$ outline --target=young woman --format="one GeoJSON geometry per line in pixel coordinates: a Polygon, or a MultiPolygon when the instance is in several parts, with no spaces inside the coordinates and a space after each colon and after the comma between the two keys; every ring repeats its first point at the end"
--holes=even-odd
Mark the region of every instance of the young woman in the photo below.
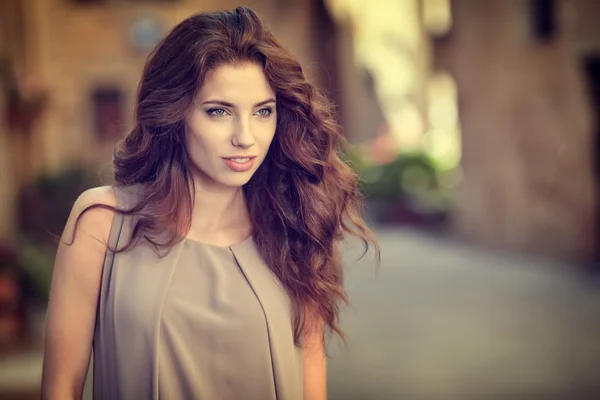
{"type": "Polygon", "coordinates": [[[42,388],[44,399],[80,399],[93,347],[95,399],[257,399],[326,399],[324,332],[341,332],[338,325],[339,303],[346,300],[342,284],[342,267],[338,245],[347,233],[378,246],[373,236],[360,219],[357,177],[338,156],[343,140],[328,103],[306,80],[299,64],[247,7],[232,11],[194,15],[175,27],[149,57],[139,86],[135,126],[114,154],[115,185],[86,190],[76,201],[64,231],[56,259],[48,312],[42,388]]]}

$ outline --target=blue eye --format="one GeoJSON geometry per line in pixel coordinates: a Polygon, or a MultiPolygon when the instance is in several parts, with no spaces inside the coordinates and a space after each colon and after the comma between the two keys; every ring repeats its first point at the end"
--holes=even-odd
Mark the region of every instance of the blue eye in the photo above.
{"type": "Polygon", "coordinates": [[[270,116],[273,112],[273,111],[270,107],[267,107],[260,109],[258,112],[259,115],[265,117],[270,116]]]}
{"type": "Polygon", "coordinates": [[[226,115],[226,111],[222,108],[213,108],[215,109],[211,109],[207,110],[207,114],[211,116],[220,117],[224,116],[226,115]]]}

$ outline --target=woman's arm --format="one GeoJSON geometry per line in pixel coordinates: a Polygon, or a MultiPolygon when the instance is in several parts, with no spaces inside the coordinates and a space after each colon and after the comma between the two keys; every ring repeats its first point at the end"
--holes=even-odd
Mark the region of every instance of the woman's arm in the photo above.
{"type": "Polygon", "coordinates": [[[99,203],[114,206],[116,202],[114,191],[111,187],[107,186],[88,190],[81,194],[73,206],[59,245],[54,266],[46,324],[45,343],[42,382],[42,398],[50,400],[55,399],[80,399],[89,364],[102,271],[112,219],[114,212],[100,208],[93,208],[84,213],[78,222],[76,238],[71,245],[63,243],[71,243],[76,220],[83,209],[90,205],[99,203]]]}
{"type": "Polygon", "coordinates": [[[313,314],[307,312],[307,323],[305,327],[303,354],[303,376],[304,400],[326,400],[326,362],[323,338],[323,323],[315,322],[320,320],[313,314]]]}

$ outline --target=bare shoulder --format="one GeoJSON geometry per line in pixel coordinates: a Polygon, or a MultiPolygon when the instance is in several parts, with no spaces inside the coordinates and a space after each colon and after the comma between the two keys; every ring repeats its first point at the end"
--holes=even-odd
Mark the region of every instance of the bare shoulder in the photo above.
{"type": "Polygon", "coordinates": [[[85,208],[90,205],[95,204],[101,204],[108,205],[114,207],[116,206],[116,196],[115,191],[113,186],[101,186],[86,190],[80,194],[75,204],[75,205],[80,207],[85,208]]]}
{"type": "Polygon", "coordinates": [[[73,205],[57,251],[52,276],[52,281],[47,312],[42,387],[44,398],[81,398],[81,391],[88,367],[92,347],[97,306],[100,295],[102,276],[107,247],[107,241],[115,212],[109,208],[116,207],[116,194],[113,188],[107,185],[83,191],[73,205]],[[94,205],[103,205],[109,207],[90,207],[94,205]]]}
{"type": "Polygon", "coordinates": [[[90,207],[95,205],[106,206],[114,208],[117,202],[114,187],[110,186],[102,186],[86,190],[79,195],[73,206],[62,237],[70,244],[75,228],[78,235],[81,231],[105,243],[108,238],[114,214],[113,210],[102,207],[90,207]]]}

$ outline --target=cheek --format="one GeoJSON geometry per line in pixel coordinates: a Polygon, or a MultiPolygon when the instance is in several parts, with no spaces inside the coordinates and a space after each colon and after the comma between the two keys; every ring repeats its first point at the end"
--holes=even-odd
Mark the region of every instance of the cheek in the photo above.
{"type": "Polygon", "coordinates": [[[198,167],[202,169],[206,167],[210,154],[215,152],[211,148],[211,143],[207,139],[203,133],[204,132],[194,131],[190,130],[186,132],[186,149],[191,161],[198,167]]]}
{"type": "Polygon", "coordinates": [[[197,117],[192,119],[187,127],[186,134],[188,152],[192,154],[209,154],[216,153],[220,147],[218,142],[221,135],[219,131],[219,127],[211,126],[210,121],[204,121],[200,118],[197,117]]]}
{"type": "Polygon", "coordinates": [[[218,154],[219,146],[203,137],[197,137],[193,139],[188,147],[188,152],[194,162],[198,165],[202,165],[207,166],[215,157],[218,154]]]}
{"type": "Polygon", "coordinates": [[[277,126],[275,121],[271,124],[267,124],[263,129],[260,136],[261,140],[261,144],[265,151],[265,153],[268,149],[274,138],[277,126]]]}

